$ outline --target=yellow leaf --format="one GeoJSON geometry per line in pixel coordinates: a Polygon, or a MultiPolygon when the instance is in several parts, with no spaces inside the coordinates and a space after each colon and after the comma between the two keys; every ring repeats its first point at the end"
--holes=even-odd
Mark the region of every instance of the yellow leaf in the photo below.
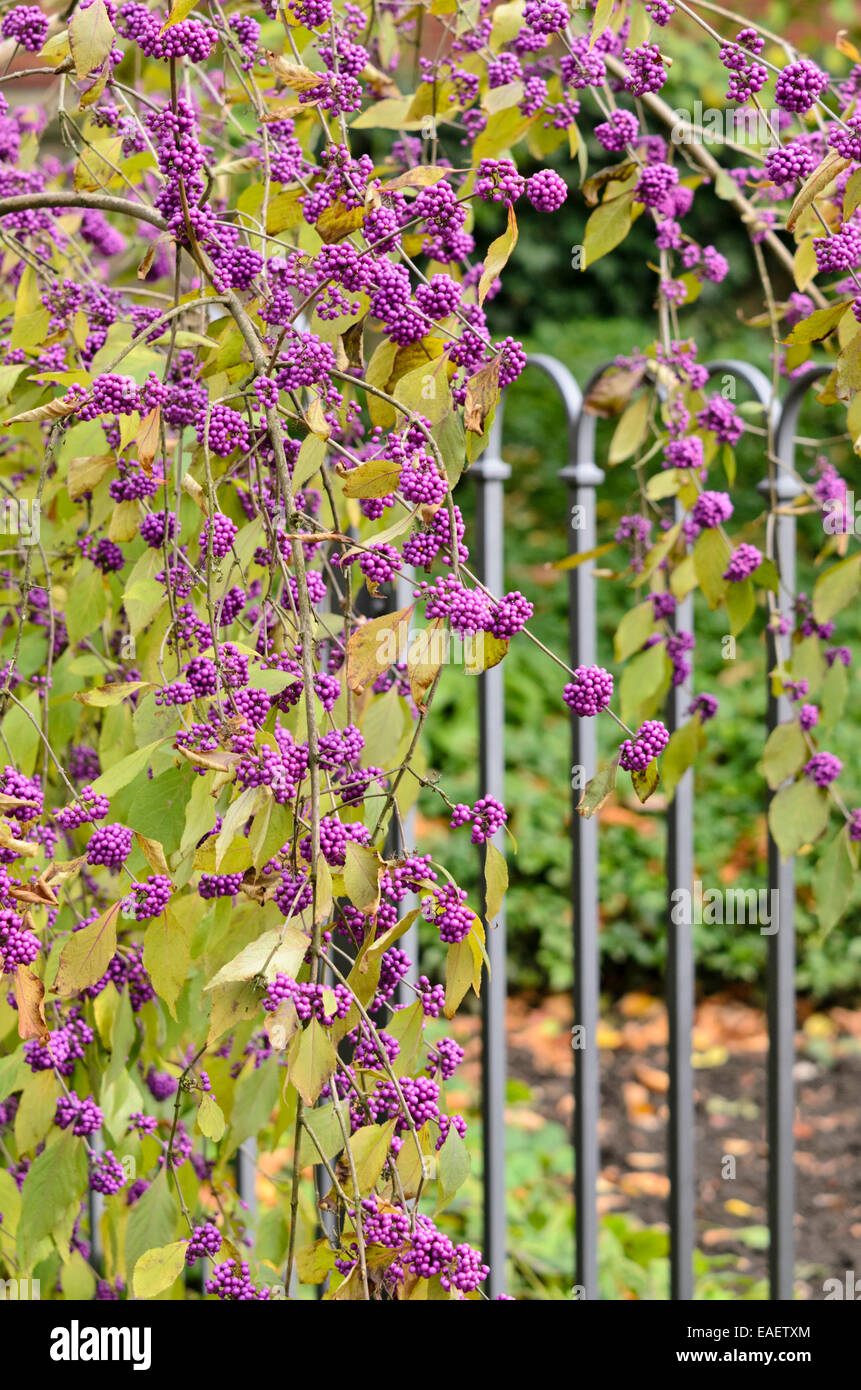
{"type": "Polygon", "coordinates": [[[78,8],[69,23],[69,40],[77,77],[80,81],[103,64],[112,51],[115,32],[103,0],[94,0],[86,9],[78,8]]]}
{"type": "Polygon", "coordinates": [[[350,637],[347,645],[346,666],[348,684],[354,692],[359,693],[400,659],[399,653],[406,644],[409,620],[416,606],[411,603],[408,607],[369,621],[357,627],[350,637]]]}
{"type": "Polygon", "coordinates": [[[507,228],[503,234],[491,243],[485,258],[483,272],[479,283],[478,292],[479,304],[483,303],[494,282],[510,258],[518,239],[518,229],[513,207],[509,203],[507,228]]]}
{"type": "Polygon", "coordinates": [[[380,876],[385,866],[376,851],[349,841],[345,848],[345,861],[343,876],[346,892],[351,901],[361,912],[376,912],[380,901],[380,876]]]}
{"type": "Polygon", "coordinates": [[[169,1245],[146,1251],[138,1260],[134,1268],[133,1283],[135,1297],[141,1299],[153,1298],[170,1287],[179,1276],[184,1267],[187,1241],[182,1240],[169,1245]]]}
{"type": "Polygon", "coordinates": [[[94,922],[72,934],[61,954],[54,989],[56,993],[63,995],[76,993],[96,983],[106,972],[108,965],[116,950],[117,939],[116,926],[120,905],[117,901],[94,922]]]}
{"type": "Polygon", "coordinates": [[[351,469],[346,469],[339,465],[336,471],[342,480],[345,497],[366,499],[383,497],[396,490],[400,481],[400,465],[390,459],[381,458],[368,460],[351,469]]]}
{"type": "Polygon", "coordinates": [[[336,1069],[337,1056],[331,1040],[326,1031],[316,1018],[312,1018],[306,1027],[293,1040],[288,1055],[288,1077],[306,1104],[312,1107],[318,1098],[323,1086],[336,1069]]]}

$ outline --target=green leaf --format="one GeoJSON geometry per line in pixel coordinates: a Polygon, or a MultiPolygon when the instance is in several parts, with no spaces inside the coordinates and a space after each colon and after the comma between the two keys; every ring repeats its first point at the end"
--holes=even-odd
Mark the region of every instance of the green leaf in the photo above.
{"type": "Polygon", "coordinates": [[[151,978],[153,987],[160,998],[164,1000],[172,1016],[176,1018],[176,1002],[187,979],[191,956],[190,948],[191,924],[183,921],[169,903],[164,912],[147,927],[144,939],[143,963],[151,978]]]}
{"type": "Polygon", "coordinates": [[[492,51],[496,52],[507,43],[512,41],[516,37],[523,25],[523,0],[510,0],[510,2],[498,5],[493,9],[492,29],[490,39],[490,47],[492,51]]]}
{"type": "Polygon", "coordinates": [[[485,914],[488,922],[492,922],[500,911],[509,883],[508,867],[505,858],[492,842],[488,841],[485,846],[484,874],[485,878],[485,914]]]}
{"type": "Polygon", "coordinates": [[[632,225],[634,196],[633,191],[628,191],[615,198],[604,202],[594,209],[586,223],[583,245],[583,270],[589,268],[598,260],[616,248],[626,237],[632,225]]]}
{"type": "Polygon", "coordinates": [[[288,1075],[306,1104],[310,1106],[315,1103],[323,1086],[335,1071],[337,1056],[330,1037],[316,1018],[312,1018],[306,1027],[293,1038],[288,1055],[288,1075]]]}
{"type": "Polygon", "coordinates": [[[766,557],[762,561],[755,572],[755,585],[778,593],[780,585],[778,572],[774,561],[766,557]]]}
{"type": "Polygon", "coordinates": [[[646,393],[634,399],[625,409],[616,426],[608,451],[608,463],[615,465],[636,454],[646,436],[650,405],[649,395],[646,393]]]}
{"type": "Polygon", "coordinates": [[[354,692],[361,693],[367,685],[372,683],[390,666],[400,659],[399,648],[406,645],[409,621],[416,605],[412,604],[407,607],[368,621],[355,629],[348,640],[346,667],[347,682],[354,692]]]}
{"type": "Polygon", "coordinates": [[[616,548],[617,542],[610,541],[585,552],[576,552],[552,563],[549,567],[554,570],[570,570],[578,567],[586,561],[598,558],[616,548]]]}
{"type": "Polygon", "coordinates": [[[333,1104],[329,1103],[306,1111],[304,1115],[304,1123],[312,1131],[321,1151],[327,1160],[331,1160],[344,1149],[343,1133],[333,1104]]]}
{"type": "Polygon", "coordinates": [[[109,963],[116,951],[117,941],[116,929],[120,906],[118,902],[113,905],[94,922],[72,934],[62,951],[54,987],[56,992],[61,995],[74,994],[96,983],[105,973],[109,963]]]}
{"type": "Polygon", "coordinates": [[[134,1267],[133,1284],[135,1297],[139,1299],[153,1298],[170,1287],[183,1271],[188,1240],[181,1240],[171,1244],[148,1250],[139,1259],[134,1267]]]}
{"type": "Polygon", "coordinates": [[[452,409],[452,399],[447,373],[447,359],[440,353],[400,377],[391,395],[408,410],[420,412],[433,426],[439,425],[452,409]]]}
{"type": "Polygon", "coordinates": [[[59,1087],[53,1071],[42,1071],[31,1075],[23,1087],[14,1125],[15,1142],[19,1154],[32,1152],[47,1135],[53,1124],[59,1087]]]}
{"type": "Polygon", "coordinates": [[[473,972],[473,960],[468,938],[460,942],[449,945],[446,956],[446,969],[444,1014],[447,1019],[453,1018],[472,982],[473,972]]]}
{"type": "Polygon", "coordinates": [[[179,1209],[169,1182],[166,1169],[162,1169],[152,1183],[131,1209],[127,1226],[125,1247],[126,1269],[135,1272],[139,1259],[152,1249],[172,1243],[179,1215],[179,1209]]]}
{"type": "Polygon", "coordinates": [[[127,1053],[119,1054],[115,1052],[114,1056],[119,1055],[123,1068],[118,1074],[110,1079],[106,1072],[99,1099],[99,1105],[103,1112],[105,1126],[114,1141],[118,1144],[125,1138],[129,1118],[131,1114],[142,1109],[143,1103],[141,1093],[127,1069],[127,1053]]]}
{"type": "MultiPolygon", "coordinates": [[[[378,961],[385,951],[406,933],[420,914],[422,908],[415,908],[408,913],[393,926],[379,936],[372,939],[366,938],[356,959],[356,965],[349,978],[352,986],[356,974],[366,974],[374,962],[378,961]]],[[[367,1000],[362,999],[363,1004],[367,1000]]]]}
{"type": "Polygon", "coordinates": [[[436,1207],[437,1214],[450,1204],[456,1194],[470,1174],[470,1160],[468,1151],[462,1138],[452,1124],[439,1152],[438,1161],[438,1172],[439,1192],[436,1207]]]}
{"type": "Polygon", "coordinates": [[[21,1049],[1,1059],[0,1060],[0,1100],[5,1100],[8,1096],[21,1088],[30,1074],[30,1070],[23,1056],[21,1049]]]}
{"type": "Polygon", "coordinates": [[[272,980],[279,971],[285,974],[295,977],[311,944],[309,936],[286,924],[283,929],[266,932],[248,945],[222,967],[204,987],[204,992],[215,990],[226,985],[251,981],[257,974],[264,972],[267,980],[272,980]]]}
{"type": "Polygon", "coordinates": [[[110,797],[127,785],[150,764],[156,749],[164,742],[160,739],[141,748],[123,758],[96,779],[92,786],[95,793],[110,797]]]}
{"type": "Polygon", "coordinates": [[[821,714],[821,722],[824,727],[832,727],[839,721],[843,714],[848,696],[848,679],[846,669],[840,661],[835,661],[828,671],[824,678],[819,698],[821,714]]]}
{"type": "Polygon", "coordinates": [[[249,1138],[258,1135],[268,1123],[278,1100],[282,1077],[276,1058],[270,1058],[258,1068],[253,1067],[239,1076],[235,1089],[228,1136],[221,1149],[221,1158],[226,1159],[249,1138]]]}
{"type": "Polygon", "coordinates": [[[69,40],[77,77],[79,81],[102,66],[112,51],[115,34],[104,0],[95,0],[85,9],[77,9],[69,23],[69,40]]]}
{"type": "Polygon", "coordinates": [[[804,639],[793,648],[790,665],[792,679],[797,680],[806,680],[808,685],[808,695],[813,697],[819,689],[827,671],[827,664],[822,649],[822,644],[818,636],[813,635],[804,639]]]}
{"type": "Polygon", "coordinates": [[[424,1030],[424,1014],[420,1000],[416,1003],[397,1011],[386,1025],[386,1031],[399,1042],[401,1050],[394,1064],[394,1070],[398,1076],[406,1074],[412,1070],[423,1046],[424,1030]]]}
{"type": "Polygon", "coordinates": [[[259,997],[246,981],[222,986],[213,990],[207,1044],[213,1043],[225,1033],[259,1012],[260,1008],[259,997]]]}
{"type": "Polygon", "coordinates": [[[11,1173],[5,1170],[0,1170],[0,1209],[3,1213],[3,1225],[5,1236],[13,1240],[16,1233],[21,1211],[21,1196],[15,1181],[11,1173]]]}
{"type": "Polygon", "coordinates": [[[638,579],[643,581],[647,580],[669,554],[675,545],[681,533],[682,522],[677,522],[651,547],[645,556],[643,570],[638,579]]]}
{"type": "Polygon", "coordinates": [[[21,1192],[22,1209],[17,1232],[17,1248],[22,1272],[30,1272],[39,1245],[44,1238],[56,1232],[72,1208],[76,1212],[87,1186],[87,1169],[85,1148],[68,1129],[56,1143],[50,1145],[34,1159],[25,1179],[21,1192]]]}
{"type": "Polygon", "coordinates": [[[682,485],[682,480],[677,469],[663,469],[652,476],[646,482],[646,496],[653,501],[662,500],[678,494],[682,485]]]}
{"type": "Polygon", "coordinates": [[[813,615],[818,623],[824,623],[832,618],[855,598],[861,588],[861,561],[856,553],[824,572],[815,584],[813,594],[813,615]]]}
{"type": "Polygon", "coordinates": [[[129,587],[123,594],[123,607],[127,616],[131,633],[136,636],[148,627],[159,610],[167,600],[164,588],[156,580],[144,578],[129,587]]]}
{"type": "MultiPolygon", "coordinates": [[[[360,1196],[365,1196],[373,1190],[381,1174],[388,1156],[396,1122],[392,1120],[382,1124],[374,1124],[363,1126],[350,1138],[350,1147],[356,1171],[356,1179],[360,1196]]],[[[352,1180],[349,1187],[352,1194],[352,1180]]]]}
{"type": "Polygon", "coordinates": [[[407,113],[412,103],[412,97],[385,98],[373,103],[349,123],[351,128],[367,129],[403,130],[407,124],[407,113]]]}
{"type": "Polygon", "coordinates": [[[835,393],[839,399],[849,399],[861,389],[861,334],[856,333],[841,351],[837,359],[835,393]]]}
{"type": "Polygon", "coordinates": [[[197,1125],[203,1135],[215,1142],[219,1142],[225,1133],[226,1123],[223,1111],[210,1093],[204,1093],[199,1108],[197,1118],[197,1125]]]}
{"type": "Polygon", "coordinates": [[[833,332],[840,320],[852,304],[853,300],[844,300],[836,304],[816,310],[793,327],[785,342],[790,345],[815,343],[824,340],[833,332]]]}
{"type": "Polygon", "coordinates": [[[756,605],[754,582],[750,576],[739,582],[729,582],[726,591],[726,598],[727,610],[730,621],[730,631],[733,636],[739,635],[747,625],[754,613],[756,605]]]}
{"type": "Polygon", "coordinates": [[[591,49],[597,40],[610,24],[614,7],[615,0],[597,0],[593,17],[589,45],[591,49]]]}
{"type": "Polygon", "coordinates": [[[697,754],[706,743],[706,739],[700,720],[695,717],[672,734],[661,760],[661,773],[665,794],[670,801],[678,784],[686,771],[694,764],[697,754]]]}
{"type": "Polygon", "coordinates": [[[807,760],[807,745],[798,722],[794,720],[779,725],[771,732],[766,743],[763,755],[763,769],[770,788],[774,790],[789,778],[795,776],[807,760]]]}
{"type": "Polygon", "coordinates": [[[730,547],[721,532],[715,528],[708,528],[703,531],[697,539],[693,551],[694,566],[698,582],[711,608],[716,608],[720,602],[727,587],[727,581],[722,578],[730,557],[730,547]]]}
{"type": "Polygon", "coordinates": [[[822,933],[828,934],[843,915],[852,899],[855,879],[854,867],[851,856],[847,830],[845,825],[824,851],[817,867],[813,882],[816,911],[822,933]]]}
{"type": "Polygon", "coordinates": [[[364,912],[375,912],[380,903],[380,879],[384,866],[379,854],[374,850],[351,841],[346,844],[343,876],[346,893],[355,907],[364,912]]]}
{"type": "Polygon", "coordinates": [[[64,1301],[75,1302],[88,1302],[92,1300],[96,1290],[97,1283],[95,1275],[79,1250],[72,1250],[68,1261],[64,1263],[61,1276],[64,1301]]]}
{"type": "Polygon", "coordinates": [[[625,612],[614,637],[614,648],[616,661],[621,662],[641,650],[648,638],[655,632],[654,609],[652,603],[648,600],[625,612]]]}
{"type": "Polygon", "coordinates": [[[829,799],[826,791],[805,777],[790,786],[782,788],[776,792],[769,805],[768,820],[770,830],[784,860],[799,852],[802,848],[815,842],[825,832],[829,817],[829,799]]]}
{"type": "MultiPolygon", "coordinates": [[[[66,623],[70,645],[74,646],[84,638],[89,636],[100,626],[106,615],[108,594],[105,580],[99,571],[88,561],[84,561],[74,581],[70,598],[65,610],[66,623]]],[[[89,10],[78,13],[88,14],[89,10]]]]}
{"type": "Polygon", "coordinates": [[[657,644],[633,657],[624,670],[619,686],[621,717],[625,724],[638,726],[655,711],[669,688],[672,675],[672,667],[663,644],[657,644]]]}

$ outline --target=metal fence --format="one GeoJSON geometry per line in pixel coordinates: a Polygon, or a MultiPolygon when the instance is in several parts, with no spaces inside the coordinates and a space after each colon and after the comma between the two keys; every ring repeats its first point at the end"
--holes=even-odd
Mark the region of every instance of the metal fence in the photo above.
{"type": "MultiPolygon", "coordinates": [[[[671,1299],[692,1299],[695,1217],[694,1095],[692,1057],[695,967],[691,921],[669,911],[673,889],[694,880],[694,801],[692,768],[681,779],[666,813],[667,962],[666,993],[669,1031],[668,1154],[671,1299]]],[[[574,789],[571,812],[574,1014],[586,1046],[573,1049],[576,1243],[575,1282],[586,1299],[598,1298],[600,1055],[597,1039],[599,1016],[599,820],[578,815],[579,789],[574,789]]],[[[778,927],[768,938],[768,1027],[767,1094],[769,1270],[771,1300],[793,1298],[794,1233],[793,1079],[795,1016],[794,874],[792,861],[783,862],[769,834],[767,887],[778,890],[778,927]]],[[[493,1297],[504,1289],[506,1252],[505,1094],[506,1082],[506,936],[504,909],[486,935],[491,971],[482,999],[484,1230],[484,1253],[491,1270],[488,1293],[493,1297]]],[[[791,385],[782,401],[773,399],[771,382],[755,367],[731,359],[709,364],[709,379],[732,374],[770,416],[775,460],[757,486],[773,506],[774,548],[784,610],[795,597],[796,519],[785,506],[804,490],[794,469],[796,425],[806,392],[828,369],[813,367],[791,385]]],[[[558,390],[567,420],[568,458],[558,476],[567,493],[569,553],[587,555],[595,548],[595,495],[604,477],[596,457],[596,415],[584,408],[584,399],[607,366],[598,370],[583,390],[559,360],[536,354],[527,365],[546,374],[558,390]]],[[[487,451],[469,470],[476,487],[478,576],[494,594],[504,592],[504,488],[512,470],[502,457],[504,401],[499,402],[487,451]]],[[[504,663],[478,678],[479,794],[504,798],[504,663]]],[[[569,571],[570,666],[593,664],[596,656],[596,581],[589,558],[569,571]]],[[[593,774],[597,758],[595,721],[571,716],[572,763],[593,774]]],[[[667,701],[666,722],[671,731],[681,724],[693,693],[688,682],[674,688],[667,701]]],[[[767,733],[791,714],[786,697],[774,697],[768,681],[767,733]]],[[[788,656],[790,638],[769,632],[766,671],[788,656]]],[[[693,631],[693,596],[679,602],[674,621],[679,628],[693,631]]]]}

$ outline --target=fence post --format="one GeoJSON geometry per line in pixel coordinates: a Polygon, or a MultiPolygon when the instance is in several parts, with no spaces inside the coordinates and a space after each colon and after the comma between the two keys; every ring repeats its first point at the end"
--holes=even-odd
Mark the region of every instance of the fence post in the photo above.
{"type": "MultiPolygon", "coordinates": [[[[490,969],[482,991],[482,1111],[483,1133],[484,1255],[490,1270],[487,1294],[492,1298],[504,1291],[507,1236],[505,1164],[506,1048],[506,929],[504,907],[500,910],[492,927],[487,920],[483,877],[480,892],[480,910],[486,933],[486,948],[490,969]]],[[[512,470],[501,458],[503,403],[500,399],[486,452],[469,469],[476,482],[476,568],[478,577],[496,597],[504,593],[504,485],[512,470]]],[[[500,664],[478,676],[479,792],[503,801],[505,762],[504,725],[504,666],[500,664]]],[[[504,854],[504,830],[492,837],[497,848],[504,854]]]]}
{"type": "MultiPolygon", "coordinates": [[[[667,813],[666,871],[667,885],[667,954],[666,983],[668,1030],[669,1109],[667,1145],[668,1150],[671,1297],[675,1301],[691,1301],[694,1293],[693,1258],[695,1243],[695,1106],[691,1054],[695,1004],[695,964],[691,918],[679,921],[679,905],[672,900],[675,888],[692,890],[694,874],[694,768],[689,768],[680,779],[667,813]]],[[[710,379],[724,374],[744,381],[773,419],[775,407],[771,380],[757,368],[732,359],[719,359],[706,365],[710,379]]],[[[666,704],[666,723],[671,734],[682,726],[693,692],[690,679],[672,688],[666,704]]],[[[694,629],[694,603],[692,593],[678,603],[671,624],[674,632],[694,629]]],[[[684,509],[676,502],[674,521],[683,520],[684,509]]]]}
{"type": "MultiPolygon", "coordinates": [[[[403,983],[399,988],[398,997],[400,1003],[405,1004],[412,1002],[415,997],[406,986],[417,984],[420,972],[420,949],[418,921],[414,921],[399,943],[409,958],[410,964],[403,983]]],[[[415,846],[415,806],[411,806],[403,818],[403,834],[401,835],[397,816],[392,816],[392,825],[400,850],[410,852],[415,846]]],[[[396,575],[394,597],[394,609],[399,610],[405,608],[412,602],[415,580],[414,571],[410,568],[396,575]]],[[[420,895],[411,893],[404,900],[400,909],[402,917],[420,906],[420,895]]]]}
{"type": "MultiPolygon", "coordinates": [[[[574,944],[574,1018],[587,1044],[574,1050],[574,1120],[576,1231],[576,1282],[586,1300],[598,1298],[597,1239],[598,1235],[597,1184],[600,1166],[599,1124],[599,1059],[597,1045],[599,986],[597,822],[577,814],[583,779],[574,775],[574,768],[594,770],[598,752],[593,721],[572,718],[572,893],[574,944]]],[[[505,965],[504,916],[500,914],[496,931],[489,934],[488,949],[492,970],[497,953],[496,990],[486,989],[484,1003],[483,1055],[487,1060],[484,1080],[485,1238],[504,1243],[504,1177],[501,1162],[495,1183],[491,1167],[499,1161],[504,1149],[504,1051],[505,965]],[[493,1098],[488,1091],[489,1080],[496,1086],[499,1109],[493,1130],[493,1098]]],[[[595,417],[583,412],[583,392],[566,366],[555,358],[538,353],[528,357],[527,366],[540,368],[553,382],[562,398],[568,435],[568,461],[558,475],[566,484],[568,503],[567,536],[573,551],[583,554],[595,548],[595,489],[605,477],[594,461],[595,417]]],[[[477,507],[479,546],[479,576],[493,593],[503,590],[503,483],[511,473],[501,456],[504,398],[500,397],[486,454],[471,468],[479,483],[477,507]]],[[[497,667],[480,677],[479,716],[482,791],[501,797],[504,768],[502,667],[497,667]]],[[[595,594],[592,562],[588,560],[570,572],[569,631],[571,665],[590,664],[595,654],[595,594]]],[[[591,379],[598,380],[604,366],[591,379]]]]}
{"type": "MultiPolygon", "coordinates": [[[[574,1062],[574,1130],[575,1158],[576,1283],[583,1299],[598,1300],[598,1228],[597,1187],[600,1170],[600,1058],[598,1044],[600,980],[598,830],[597,817],[584,818],[577,812],[586,775],[593,775],[597,762],[597,721],[571,716],[572,769],[571,774],[572,899],[574,943],[574,1025],[580,1032],[572,1035],[574,1062]]],[[[596,547],[595,491],[605,476],[595,461],[596,416],[586,411],[580,390],[570,377],[562,386],[569,422],[569,461],[558,474],[567,486],[567,531],[570,553],[586,554],[596,547]]],[[[571,667],[593,664],[596,656],[596,599],[593,561],[586,560],[569,572],[569,651],[571,667]]],[[[606,369],[604,365],[595,372],[586,387],[585,396],[606,369]]]]}
{"type": "MultiPolygon", "coordinates": [[[[783,861],[770,832],[768,838],[769,889],[777,892],[777,929],[768,939],[768,1103],[767,1126],[769,1154],[768,1188],[770,1300],[792,1301],[794,1284],[794,1135],[795,989],[794,860],[783,861]]],[[[782,406],[775,439],[776,464],[772,476],[759,484],[757,489],[783,508],[805,490],[794,473],[796,427],[802,404],[810,386],[829,372],[825,366],[812,368],[791,385],[782,406]]],[[[787,612],[796,594],[796,518],[788,512],[778,513],[774,520],[774,556],[780,579],[780,611],[787,612]]],[[[767,729],[769,733],[794,713],[786,695],[775,696],[767,673],[768,689],[767,729]]],[[[768,629],[768,671],[791,656],[791,635],[768,629]]]]}
{"type": "MultiPolygon", "coordinates": [[[[695,966],[691,912],[679,921],[679,904],[673,900],[674,889],[692,889],[694,874],[694,773],[691,767],[681,777],[667,811],[666,847],[667,917],[666,997],[668,1029],[669,1106],[667,1140],[670,1241],[670,1299],[689,1302],[693,1297],[693,1255],[695,1239],[695,1108],[691,1054],[695,1001],[695,966]]],[[[666,723],[671,735],[683,725],[693,688],[691,676],[670,690],[666,704],[666,723]]],[[[669,623],[674,633],[694,630],[694,606],[692,593],[679,602],[669,623]]],[[[673,520],[682,521],[686,511],[676,500],[673,520]]]]}

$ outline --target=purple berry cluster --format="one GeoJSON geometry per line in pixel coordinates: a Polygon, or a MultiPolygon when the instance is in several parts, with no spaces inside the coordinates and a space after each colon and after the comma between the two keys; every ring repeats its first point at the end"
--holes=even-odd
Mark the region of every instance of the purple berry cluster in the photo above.
{"type": "Polygon", "coordinates": [[[222,1237],[220,1230],[212,1223],[206,1223],[199,1226],[195,1226],[187,1244],[185,1258],[187,1265],[191,1265],[199,1258],[213,1258],[221,1251],[222,1237]]]}
{"type": "Polygon", "coordinates": [[[669,732],[660,720],[648,720],[643,723],[634,739],[625,739],[621,745],[619,752],[619,765],[624,769],[632,772],[645,770],[651,762],[661,754],[669,741],[669,732]]]}
{"type": "Polygon", "coordinates": [[[614,684],[612,675],[603,668],[596,666],[578,666],[573,674],[574,680],[566,684],[563,690],[563,699],[572,711],[580,717],[594,717],[608,706],[613,696],[614,684]]]}

